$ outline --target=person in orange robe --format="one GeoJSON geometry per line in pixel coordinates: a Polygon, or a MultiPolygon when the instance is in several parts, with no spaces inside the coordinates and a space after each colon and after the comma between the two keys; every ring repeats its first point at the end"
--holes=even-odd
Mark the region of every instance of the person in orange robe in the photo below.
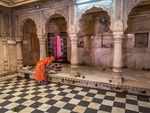
{"type": "Polygon", "coordinates": [[[42,82],[48,81],[47,80],[47,76],[45,75],[46,67],[46,66],[50,64],[54,61],[54,57],[52,56],[44,58],[37,62],[37,64],[35,68],[34,79],[41,83],[42,82]]]}

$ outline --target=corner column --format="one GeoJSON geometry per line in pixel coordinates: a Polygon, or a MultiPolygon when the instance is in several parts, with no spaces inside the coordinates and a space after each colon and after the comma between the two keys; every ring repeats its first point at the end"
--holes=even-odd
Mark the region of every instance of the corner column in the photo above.
{"type": "Polygon", "coordinates": [[[22,49],[22,40],[20,39],[16,39],[16,43],[17,55],[17,70],[20,70],[23,66],[23,62],[22,49]]]}
{"type": "Polygon", "coordinates": [[[8,48],[7,43],[7,39],[3,38],[5,39],[2,39],[3,47],[3,53],[4,57],[3,62],[3,67],[4,73],[7,73],[8,71],[8,67],[9,69],[8,64],[8,52],[7,48],[8,50],[7,46],[8,48]]]}

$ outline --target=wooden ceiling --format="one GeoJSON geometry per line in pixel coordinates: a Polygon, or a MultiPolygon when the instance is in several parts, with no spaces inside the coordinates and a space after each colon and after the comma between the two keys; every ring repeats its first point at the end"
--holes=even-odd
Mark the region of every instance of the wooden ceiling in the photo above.
{"type": "Polygon", "coordinates": [[[0,0],[0,5],[8,7],[13,7],[24,4],[33,2],[38,1],[40,0],[0,0]]]}

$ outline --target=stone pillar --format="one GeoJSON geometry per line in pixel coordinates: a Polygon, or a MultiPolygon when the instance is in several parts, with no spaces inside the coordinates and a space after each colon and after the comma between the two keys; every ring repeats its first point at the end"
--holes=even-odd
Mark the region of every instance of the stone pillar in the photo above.
{"type": "Polygon", "coordinates": [[[46,37],[43,35],[38,35],[40,47],[40,59],[47,57],[46,56],[46,37]]]}
{"type": "Polygon", "coordinates": [[[122,72],[122,65],[123,67],[122,58],[122,46],[123,32],[115,32],[113,33],[114,39],[114,49],[113,64],[113,72],[122,72]]]}
{"type": "Polygon", "coordinates": [[[17,64],[16,53],[16,41],[9,38],[8,42],[7,40],[8,45],[9,57],[8,55],[9,67],[9,71],[13,71],[12,72],[16,71],[17,67],[16,69],[17,65],[16,62],[17,64]]]}
{"type": "Polygon", "coordinates": [[[16,43],[17,57],[17,70],[21,69],[23,66],[23,62],[22,49],[22,43],[21,45],[22,41],[21,39],[16,39],[16,43]]]}
{"type": "Polygon", "coordinates": [[[77,65],[79,63],[78,58],[78,53],[77,40],[77,34],[75,33],[70,33],[69,36],[70,36],[71,46],[71,64],[73,65],[77,65]]]}
{"type": "Polygon", "coordinates": [[[113,82],[116,84],[121,84],[122,82],[122,75],[121,75],[123,63],[123,58],[122,51],[123,53],[122,48],[123,50],[122,45],[123,47],[122,43],[123,44],[122,40],[123,41],[124,32],[123,31],[123,22],[120,20],[118,20],[114,22],[113,30],[114,46],[113,62],[113,72],[115,72],[113,78],[113,82]]]}
{"type": "Polygon", "coordinates": [[[4,73],[7,73],[8,71],[8,67],[9,69],[8,64],[8,52],[7,39],[4,38],[2,41],[3,43],[3,67],[4,73]]]}

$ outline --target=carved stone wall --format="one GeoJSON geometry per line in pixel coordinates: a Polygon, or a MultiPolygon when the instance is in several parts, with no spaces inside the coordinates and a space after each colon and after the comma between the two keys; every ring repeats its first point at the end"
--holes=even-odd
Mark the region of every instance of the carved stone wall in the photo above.
{"type": "Polygon", "coordinates": [[[0,12],[1,10],[0,15],[0,75],[5,73],[12,72],[16,71],[16,49],[15,44],[16,44],[14,40],[13,39],[12,34],[11,30],[12,32],[11,19],[11,9],[9,8],[7,8],[0,6],[0,12]]]}
{"type": "MultiPolygon", "coordinates": [[[[88,2],[83,3],[83,0],[80,0],[80,2],[76,2],[73,0],[52,0],[42,1],[20,6],[15,7],[11,9],[2,7],[0,7],[1,12],[0,15],[0,39],[0,51],[3,55],[0,55],[0,70],[6,71],[11,70],[16,70],[17,64],[21,65],[22,61],[21,54],[21,43],[23,40],[23,26],[26,20],[29,19],[33,20],[35,22],[37,29],[37,37],[39,38],[40,52],[40,56],[41,58],[45,56],[46,50],[45,45],[46,47],[45,39],[46,41],[46,25],[49,20],[53,15],[58,14],[65,18],[67,25],[67,32],[69,36],[68,41],[70,43],[68,46],[68,59],[76,64],[79,63],[83,64],[83,63],[87,64],[102,65],[111,67],[113,59],[113,35],[111,32],[100,35],[92,35],[87,38],[83,37],[80,40],[80,36],[78,36],[80,29],[80,20],[83,14],[88,10],[94,7],[103,9],[107,13],[110,18],[110,31],[114,31],[113,23],[115,23],[114,17],[121,19],[121,23],[123,20],[123,25],[120,27],[121,32],[127,28],[127,24],[128,16],[132,9],[143,0],[119,0],[118,6],[114,0],[88,0],[88,2]],[[85,47],[88,49],[83,49],[84,44],[83,41],[90,43],[85,47]],[[7,41],[1,40],[6,38],[7,36],[7,41]],[[9,42],[8,39],[12,39],[9,42]],[[20,40],[16,42],[15,40],[20,40]],[[79,41],[77,44],[77,40],[79,41]]],[[[128,35],[125,41],[123,42],[125,47],[124,52],[123,51],[126,66],[136,68],[150,67],[149,64],[149,45],[147,49],[140,49],[134,48],[135,39],[133,35],[129,35],[128,35]]],[[[130,30],[129,34],[132,34],[140,31],[145,32],[150,32],[149,27],[149,23],[150,16],[144,16],[146,21],[142,21],[143,17],[139,17],[131,20],[132,26],[128,29],[130,30]]],[[[116,29],[118,30],[118,25],[116,29]]],[[[115,32],[120,32],[119,30],[115,32]]]]}

